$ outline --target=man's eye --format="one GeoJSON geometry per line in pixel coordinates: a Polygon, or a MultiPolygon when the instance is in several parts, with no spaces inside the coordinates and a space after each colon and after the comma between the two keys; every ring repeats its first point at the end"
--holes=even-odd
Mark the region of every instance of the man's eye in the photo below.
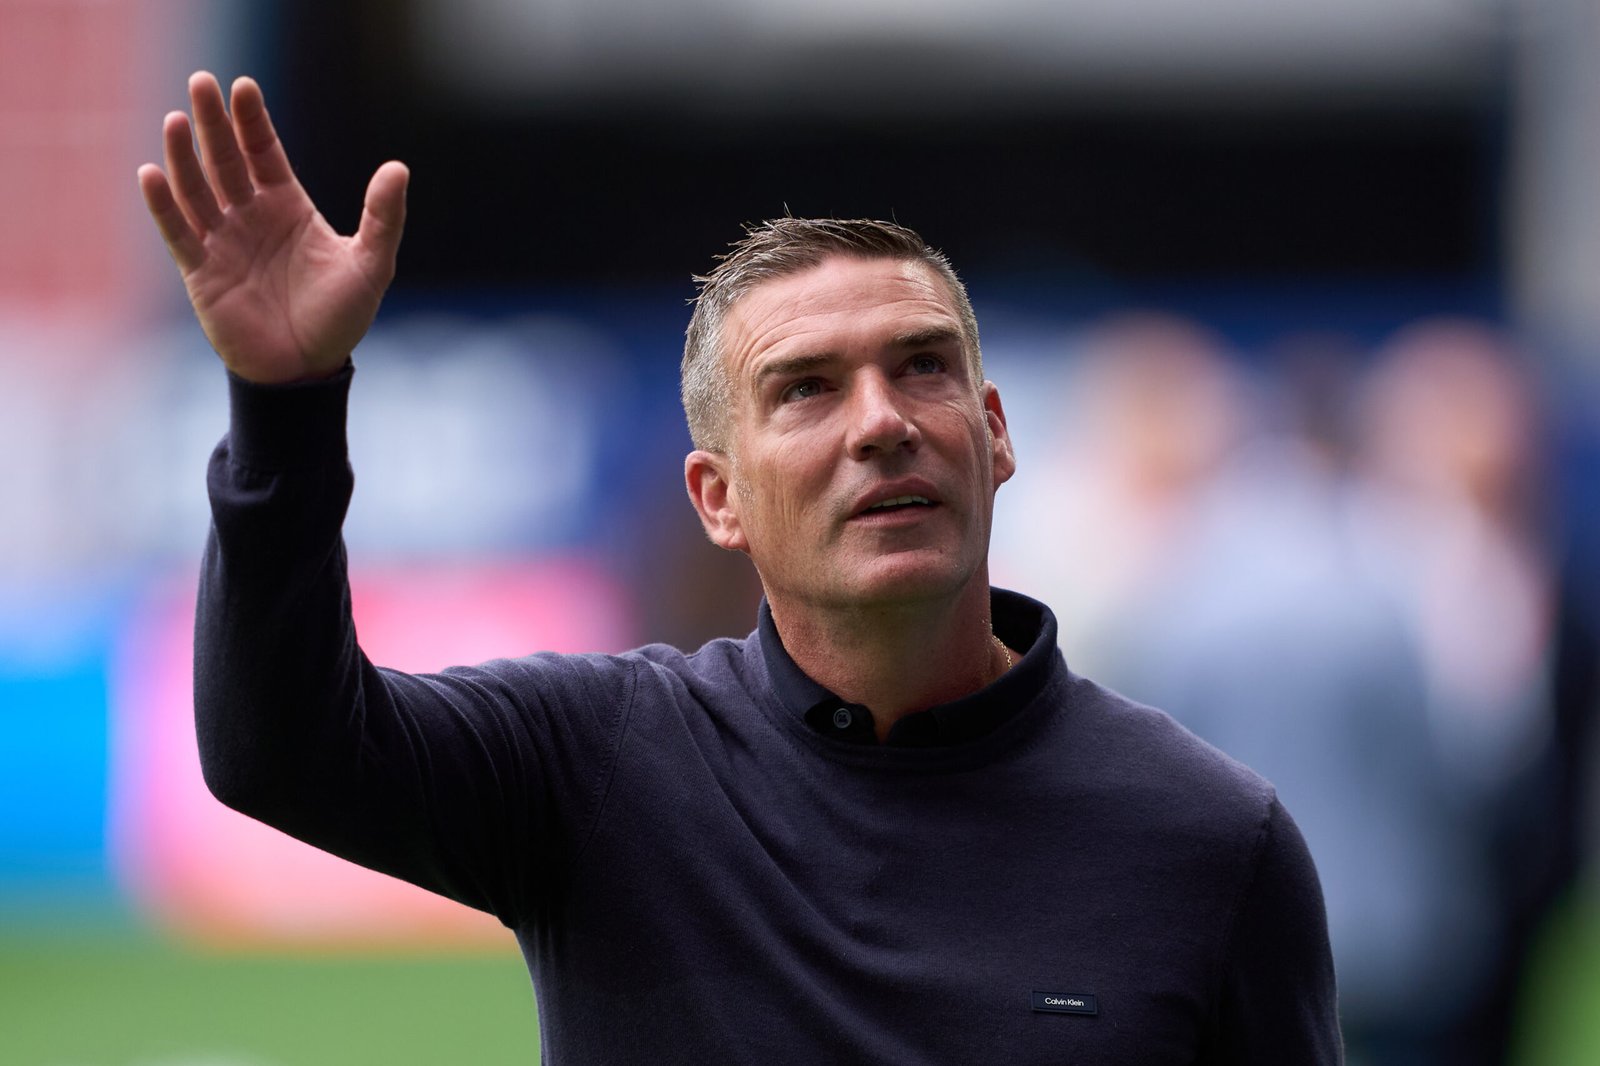
{"type": "Polygon", "coordinates": [[[946,365],[943,359],[931,354],[921,354],[912,358],[908,367],[915,374],[929,374],[942,372],[946,365]]]}
{"type": "Polygon", "coordinates": [[[813,379],[805,379],[794,383],[785,388],[781,395],[780,400],[786,403],[811,398],[821,393],[821,383],[813,379]]]}

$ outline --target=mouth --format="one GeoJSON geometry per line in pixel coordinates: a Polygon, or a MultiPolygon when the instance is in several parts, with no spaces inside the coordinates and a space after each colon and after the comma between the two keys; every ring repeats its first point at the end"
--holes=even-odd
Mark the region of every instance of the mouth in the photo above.
{"type": "Polygon", "coordinates": [[[875,526],[919,525],[921,519],[941,507],[943,502],[934,487],[918,478],[905,478],[898,484],[885,484],[859,498],[849,521],[875,526]]]}
{"type": "Polygon", "coordinates": [[[943,506],[944,501],[936,485],[921,477],[908,476],[889,481],[881,482],[867,489],[857,496],[845,517],[848,521],[895,525],[904,524],[916,524],[920,518],[943,506]]]}
{"type": "Polygon", "coordinates": [[[864,509],[861,513],[867,514],[898,511],[913,508],[922,508],[934,506],[933,502],[926,497],[918,495],[902,495],[876,502],[864,509]]]}

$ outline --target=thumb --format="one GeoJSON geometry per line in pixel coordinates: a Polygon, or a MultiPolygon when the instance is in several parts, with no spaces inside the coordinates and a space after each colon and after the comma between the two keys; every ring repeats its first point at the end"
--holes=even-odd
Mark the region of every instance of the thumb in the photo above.
{"type": "Polygon", "coordinates": [[[406,215],[406,194],[409,181],[409,170],[402,162],[390,161],[379,167],[370,181],[365,196],[363,212],[355,239],[387,276],[392,277],[406,215]]]}

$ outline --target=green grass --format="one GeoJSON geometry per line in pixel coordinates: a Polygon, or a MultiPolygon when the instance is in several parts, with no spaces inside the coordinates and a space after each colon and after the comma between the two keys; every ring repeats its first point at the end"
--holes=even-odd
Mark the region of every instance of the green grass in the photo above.
{"type": "Polygon", "coordinates": [[[1552,915],[1540,937],[1529,978],[1519,996],[1518,1037],[1512,1061],[1513,1066],[1594,1066],[1600,1062],[1600,895],[1590,883],[1571,895],[1552,915]]]}
{"type": "MultiPolygon", "coordinates": [[[[475,1066],[530,1066],[538,1061],[538,1035],[531,989],[520,957],[509,940],[503,955],[294,955],[200,952],[117,922],[20,923],[0,912],[0,1066],[436,1066],[469,1062],[475,1066]]],[[[1533,972],[1516,1005],[1520,1019],[1513,1066],[1594,1066],[1600,1062],[1600,892],[1578,892],[1553,915],[1541,939],[1533,972]]]]}
{"type": "Polygon", "coordinates": [[[509,940],[505,955],[325,956],[202,953],[144,934],[124,930],[92,935],[82,929],[63,936],[0,934],[0,1062],[7,1066],[431,1066],[456,1063],[525,1065],[538,1062],[538,1037],[532,993],[522,960],[509,940]]]}

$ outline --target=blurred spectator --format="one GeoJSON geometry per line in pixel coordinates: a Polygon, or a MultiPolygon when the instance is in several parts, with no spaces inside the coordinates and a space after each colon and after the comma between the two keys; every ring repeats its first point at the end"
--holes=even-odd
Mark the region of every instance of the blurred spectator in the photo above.
{"type": "MultiPolygon", "coordinates": [[[[1076,363],[1063,387],[1049,381],[1039,387],[1061,389],[1049,407],[1049,433],[1019,442],[1023,490],[1005,496],[996,511],[995,583],[1036,589],[1058,615],[1062,646],[1077,672],[1112,685],[1130,669],[1128,625],[1138,625],[1145,604],[1164,590],[1209,481],[1242,432],[1245,404],[1221,339],[1198,325],[1172,315],[1144,312],[1119,315],[1096,326],[1082,339],[1076,363]]],[[[1026,435],[1031,427],[1023,418],[1012,431],[1026,435]]],[[[1032,422],[1043,424],[1047,415],[1035,410],[1032,422]]]]}
{"type": "Polygon", "coordinates": [[[1497,951],[1485,954],[1479,1010],[1463,1013],[1455,1033],[1456,1047],[1483,1049],[1483,1061],[1501,1061],[1508,1043],[1510,1010],[1529,940],[1563,878],[1560,830],[1573,816],[1553,727],[1551,677],[1557,622],[1554,568],[1550,555],[1539,411],[1533,379],[1510,340],[1482,323],[1437,319],[1412,325],[1384,346],[1363,401],[1368,561],[1399,594],[1425,663],[1430,722],[1456,800],[1490,877],[1497,951]]]}
{"type": "Polygon", "coordinates": [[[1552,625],[1551,575],[1540,507],[1542,487],[1533,388],[1515,363],[1508,342],[1485,326],[1460,320],[1417,324],[1398,335],[1379,356],[1362,407],[1373,564],[1400,590],[1426,661],[1430,708],[1441,749],[1463,785],[1491,797],[1537,754],[1548,733],[1544,679],[1552,625]]]}

